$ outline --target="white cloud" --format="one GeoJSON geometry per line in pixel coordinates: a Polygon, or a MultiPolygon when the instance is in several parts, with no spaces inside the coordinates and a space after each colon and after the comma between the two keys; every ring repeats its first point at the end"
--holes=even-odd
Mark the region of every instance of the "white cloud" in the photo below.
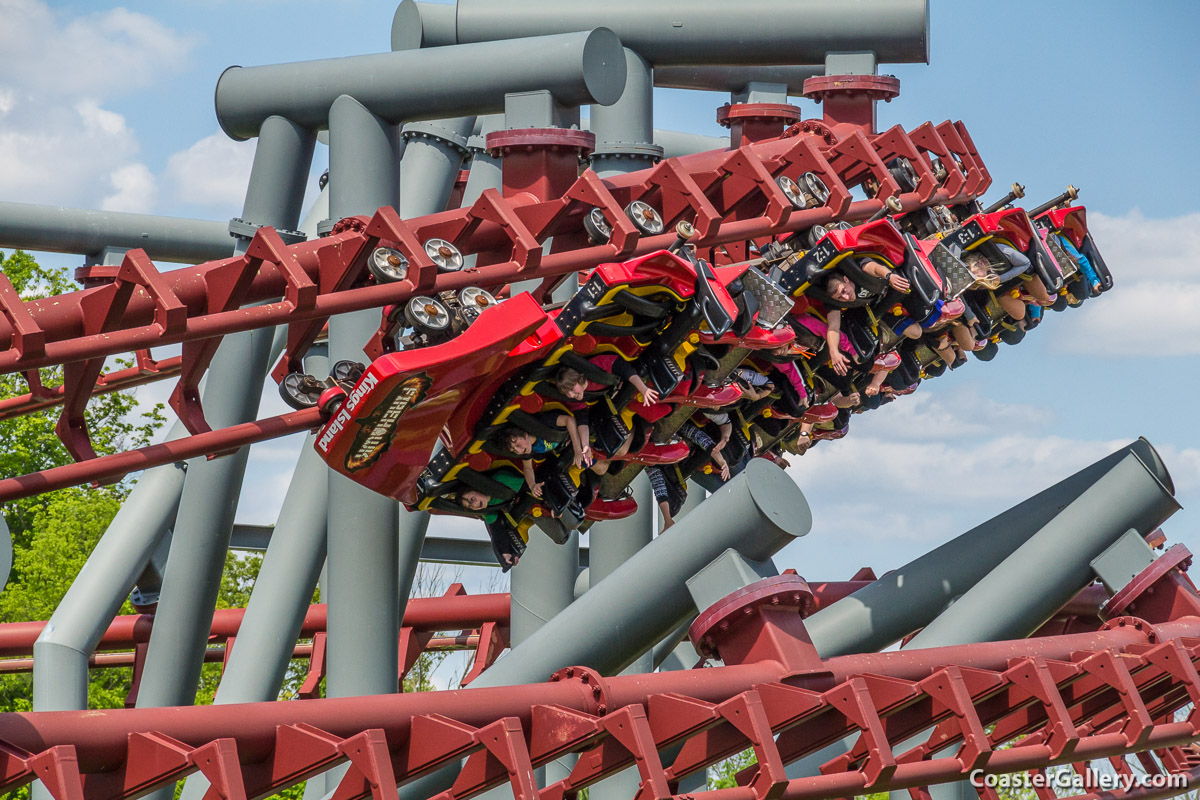
{"type": "Polygon", "coordinates": [[[1114,290],[1063,315],[1065,319],[1053,346],[1057,352],[1128,357],[1164,357],[1200,355],[1200,275],[1194,267],[1194,254],[1200,251],[1200,213],[1169,219],[1147,219],[1136,209],[1123,217],[1089,214],[1089,226],[1100,251],[1114,275],[1114,290]]]}
{"type": "Polygon", "coordinates": [[[156,201],[156,180],[146,165],[138,160],[139,141],[123,115],[104,106],[112,98],[148,86],[185,66],[196,38],[178,34],[151,17],[119,8],[71,18],[36,0],[0,0],[4,24],[0,29],[0,105],[0,198],[22,202],[141,211],[151,211],[156,201]]]}
{"type": "Polygon", "coordinates": [[[217,132],[196,142],[190,147],[171,156],[168,161],[164,177],[174,199],[192,204],[217,207],[226,215],[238,213],[243,201],[255,150],[255,141],[235,142],[222,133],[217,132]]]}
{"type": "MultiPolygon", "coordinates": [[[[951,538],[1128,444],[1128,440],[1076,439],[1053,433],[1054,414],[1034,407],[985,401],[969,387],[955,391],[908,397],[875,412],[853,418],[850,435],[841,440],[821,443],[803,457],[793,458],[789,473],[804,492],[814,512],[814,534],[836,533],[837,542],[857,542],[865,546],[858,558],[884,547],[892,557],[897,547],[911,554],[951,538]]],[[[1200,489],[1200,449],[1165,445],[1157,447],[1182,499],[1200,489]]]]}
{"type": "Polygon", "coordinates": [[[151,85],[165,73],[178,71],[187,65],[190,53],[197,41],[196,37],[179,34],[151,17],[122,8],[117,8],[68,19],[39,0],[0,0],[0,11],[6,23],[0,29],[0,51],[6,56],[0,62],[0,85],[15,86],[37,95],[71,99],[79,97],[112,97],[151,85]]]}
{"type": "Polygon", "coordinates": [[[157,195],[156,178],[145,165],[140,163],[131,163],[115,169],[109,176],[115,192],[102,199],[101,210],[147,213],[154,208],[157,195]]]}

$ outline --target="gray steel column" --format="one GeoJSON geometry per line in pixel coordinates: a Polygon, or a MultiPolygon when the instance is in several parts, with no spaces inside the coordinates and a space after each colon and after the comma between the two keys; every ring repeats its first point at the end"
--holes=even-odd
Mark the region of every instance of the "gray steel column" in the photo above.
{"type": "MultiPolygon", "coordinates": [[[[327,469],[313,447],[313,434],[306,437],[274,529],[278,534],[270,540],[232,652],[229,657],[214,703],[221,704],[269,701],[277,697],[325,558],[326,547],[327,469]]],[[[329,360],[326,354],[318,351],[305,358],[305,369],[316,376],[328,373],[329,360]]]]}
{"type": "MultiPolygon", "coordinates": [[[[929,624],[906,645],[906,649],[939,647],[988,641],[1015,640],[1030,635],[1101,572],[1109,577],[1105,587],[1115,593],[1153,559],[1153,553],[1142,537],[1180,507],[1163,484],[1134,454],[1130,454],[929,624]]],[[[960,781],[929,788],[939,800],[957,800],[977,794],[968,782],[960,781]]],[[[895,747],[897,754],[922,743],[923,734],[895,747]]],[[[890,792],[894,800],[903,800],[907,791],[890,792]]]]}
{"type": "MultiPolygon", "coordinates": [[[[330,470],[328,525],[328,659],[327,696],[334,697],[393,693],[398,690],[397,640],[399,627],[398,544],[398,504],[330,470]]],[[[397,166],[398,139],[396,127],[374,115],[352,97],[339,96],[330,110],[330,209],[332,219],[373,212],[382,205],[397,205],[397,166]]],[[[367,361],[362,348],[378,325],[378,312],[366,311],[334,317],[330,322],[330,360],[367,361]]]]}
{"type": "Polygon", "coordinates": [[[822,658],[882,649],[933,620],[955,598],[962,595],[1130,454],[1135,453],[1158,480],[1171,490],[1170,475],[1147,440],[1140,439],[885,576],[806,619],[806,626],[822,658]]]}
{"type": "Polygon", "coordinates": [[[911,640],[907,648],[923,648],[1020,638],[1043,624],[1096,577],[1091,562],[1132,528],[1144,535],[1155,529],[1180,507],[1167,488],[1136,455],[1130,454],[974,585],[911,640]],[[1014,603],[1014,587],[1020,587],[1020,600],[1014,603]]]}
{"type": "Polygon", "coordinates": [[[801,492],[780,468],[757,458],[748,469],[714,495],[711,514],[694,515],[667,531],[610,574],[611,580],[592,586],[586,594],[481,676],[478,685],[493,686],[542,681],[564,665],[581,664],[611,674],[627,667],[696,610],[688,594],[680,590],[688,579],[730,547],[750,561],[763,561],[811,527],[811,514],[801,492]],[[578,636],[578,631],[589,631],[594,635],[578,636]],[[629,586],[639,587],[639,592],[629,593],[629,586]]]}
{"type": "Polygon", "coordinates": [[[469,206],[480,196],[485,189],[492,188],[498,191],[502,189],[502,176],[500,159],[487,151],[484,146],[487,134],[502,129],[504,125],[504,114],[490,114],[477,117],[479,132],[468,139],[467,146],[471,156],[468,178],[462,200],[462,206],[469,206]]]}
{"type": "MultiPolygon", "coordinates": [[[[745,471],[712,496],[711,513],[688,517],[656,539],[593,588],[483,673],[473,686],[499,686],[544,681],[558,669],[568,665],[586,665],[610,675],[628,666],[697,610],[685,587],[688,580],[732,547],[748,561],[763,562],[811,528],[811,513],[802,493],[783,470],[761,459],[754,459],[745,471]]],[[[406,800],[423,800],[451,785],[459,767],[454,765],[402,786],[400,796],[406,800]]]]}
{"type": "Polygon", "coordinates": [[[679,512],[676,516],[676,520],[680,519],[686,514],[698,507],[707,498],[708,494],[706,489],[694,481],[689,479],[687,483],[687,496],[679,512]]]}
{"type": "MultiPolygon", "coordinates": [[[[34,645],[34,710],[76,710],[87,709],[88,658],[128,595],[151,553],[175,518],[184,483],[186,465],[176,464],[147,470],[126,499],[60,602],[34,645]]],[[[178,422],[170,438],[187,433],[178,422]]]]}
{"type": "Polygon", "coordinates": [[[849,13],[841,0],[746,0],[734,7],[723,0],[609,0],[601,4],[582,0],[524,0],[518,4],[479,0],[458,0],[457,6],[435,8],[431,3],[418,3],[423,22],[423,47],[486,41],[590,29],[599,26],[611,28],[626,45],[657,65],[680,64],[766,65],[823,63],[827,51],[877,51],[881,63],[928,62],[928,6],[926,0],[895,0],[873,4],[862,13],[849,13]]]}
{"type": "Polygon", "coordinates": [[[578,570],[579,534],[573,533],[565,545],[556,545],[542,532],[533,527],[529,533],[528,547],[511,574],[511,615],[510,620],[511,644],[514,648],[529,638],[573,601],[574,580],[578,570]]]}
{"type": "Polygon", "coordinates": [[[400,171],[400,216],[406,219],[434,213],[445,210],[467,150],[467,141],[475,122],[473,115],[425,122],[410,123],[403,126],[401,134],[404,143],[400,171]]]}
{"type": "MultiPolygon", "coordinates": [[[[274,529],[278,534],[270,539],[232,651],[229,655],[213,704],[225,704],[273,701],[277,698],[289,665],[326,554],[327,468],[313,447],[314,434],[308,434],[305,441],[274,529]]],[[[186,780],[181,799],[202,798],[210,783],[201,774],[195,773],[186,780]]],[[[313,375],[327,374],[329,361],[321,346],[305,358],[305,369],[313,375]]]]}
{"type": "Polygon", "coordinates": [[[669,158],[714,150],[727,150],[730,146],[729,137],[717,137],[691,133],[659,129],[654,129],[654,141],[664,149],[663,158],[669,158]]]}
{"type": "MultiPolygon", "coordinates": [[[[193,702],[229,542],[249,448],[242,448],[237,453],[210,461],[195,459],[189,466],[167,566],[138,701],[138,707],[187,705],[193,702]]],[[[264,121],[249,181],[242,219],[250,224],[292,229],[297,224],[315,139],[313,133],[277,116],[264,121]]],[[[269,328],[227,336],[218,349],[208,373],[204,396],[206,417],[214,429],[255,419],[274,332],[269,328]]],[[[240,239],[235,251],[243,251],[247,242],[240,239]]]]}
{"type": "Polygon", "coordinates": [[[658,87],[694,90],[721,91],[733,93],[742,93],[748,84],[756,82],[762,83],[783,84],[789,96],[799,96],[803,95],[803,84],[806,79],[825,74],[824,66],[818,65],[777,65],[757,66],[697,65],[656,66],[654,74],[654,85],[658,87]]]}
{"type": "MultiPolygon", "coordinates": [[[[631,484],[633,495],[638,504],[638,509],[631,517],[599,523],[590,530],[589,571],[591,590],[612,574],[653,540],[655,517],[654,497],[649,480],[644,472],[638,474],[631,484]]],[[[637,792],[640,777],[636,768],[630,767],[593,785],[590,790],[590,800],[631,800],[637,792]]],[[[622,675],[648,673],[654,670],[653,651],[647,651],[622,671],[622,675]]]]}
{"type": "Polygon", "coordinates": [[[596,137],[596,148],[591,157],[591,168],[602,178],[643,169],[654,165],[662,156],[662,148],[653,143],[653,66],[633,50],[625,48],[626,82],[620,99],[609,105],[592,105],[590,115],[590,128],[596,137]]]}

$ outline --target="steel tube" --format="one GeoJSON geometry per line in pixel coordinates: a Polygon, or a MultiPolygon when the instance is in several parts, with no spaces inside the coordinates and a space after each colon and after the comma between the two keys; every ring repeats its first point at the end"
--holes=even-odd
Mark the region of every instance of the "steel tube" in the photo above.
{"type": "Polygon", "coordinates": [[[1155,529],[1180,507],[1165,485],[1132,452],[1012,553],[915,636],[909,647],[934,647],[949,643],[961,644],[1016,638],[1031,632],[1046,621],[1095,577],[1090,562],[1132,527],[1144,535],[1155,529]],[[1021,602],[1011,603],[1012,586],[1022,586],[1021,602]]]}
{"type": "MultiPolygon", "coordinates": [[[[489,621],[507,626],[509,619],[509,594],[497,593],[410,599],[405,625],[417,632],[435,632],[478,628],[489,621]]],[[[93,649],[103,651],[128,649],[149,640],[155,619],[154,614],[118,615],[102,634],[93,649]]],[[[48,624],[43,621],[0,624],[0,658],[28,655],[33,652],[36,641],[48,624]]],[[[232,608],[215,610],[209,637],[222,638],[239,636],[247,609],[232,608]]],[[[296,636],[305,638],[326,630],[327,607],[324,603],[307,606],[296,636]]]]}
{"type": "MultiPolygon", "coordinates": [[[[194,699],[232,528],[249,449],[244,448],[226,458],[192,462],[186,477],[156,614],[160,622],[149,644],[143,680],[138,693],[139,706],[169,706],[190,704],[194,699]]],[[[298,223],[304,187],[315,144],[315,134],[285,119],[273,116],[265,121],[256,150],[241,217],[249,223],[292,229],[298,223]]],[[[264,328],[223,339],[214,356],[205,385],[204,403],[207,420],[215,427],[230,427],[256,419],[274,331],[264,328]]],[[[243,252],[248,242],[239,238],[233,252],[243,252]]]]}
{"type": "Polygon", "coordinates": [[[656,644],[695,609],[687,593],[680,590],[686,580],[731,546],[749,560],[762,562],[811,527],[811,515],[802,493],[781,469],[757,459],[743,474],[718,492],[710,515],[692,516],[663,534],[610,574],[608,582],[593,585],[584,596],[480,677],[479,686],[493,686],[544,680],[563,665],[585,664],[605,673],[618,672],[656,644]],[[569,631],[593,630],[594,636],[571,635],[569,631]],[[640,587],[632,594],[628,587],[640,587]]]}
{"type": "Polygon", "coordinates": [[[1136,454],[1155,478],[1171,491],[1170,475],[1150,444],[1142,438],[865,587],[849,597],[809,617],[805,622],[817,650],[825,657],[882,649],[931,621],[954,599],[981,581],[993,569],[1130,454],[1136,454]]]}
{"type": "MultiPolygon", "coordinates": [[[[230,655],[214,700],[218,704],[274,700],[277,696],[291,659],[294,642],[299,637],[326,554],[327,468],[313,447],[314,433],[306,438],[276,523],[281,535],[273,539],[266,552],[238,631],[239,642],[230,655]]],[[[328,358],[317,355],[306,360],[306,367],[314,374],[327,374],[328,358]]]]}
{"type": "MultiPolygon", "coordinates": [[[[185,477],[185,466],[180,463],[168,464],[145,472],[103,534],[47,623],[28,623],[39,630],[27,630],[23,641],[28,642],[28,651],[23,647],[18,651],[34,653],[34,708],[40,710],[86,709],[88,657],[102,640],[108,626],[128,595],[151,553],[175,519],[185,477]]],[[[177,425],[173,434],[184,433],[181,425],[177,425]]]]}
{"type": "Polygon", "coordinates": [[[573,28],[569,32],[547,37],[466,45],[460,47],[402,51],[259,67],[230,67],[219,77],[215,95],[216,115],[223,130],[235,140],[254,137],[267,116],[280,115],[313,129],[327,128],[333,102],[341,95],[351,95],[370,111],[389,123],[502,112],[505,93],[548,89],[563,106],[613,102],[619,97],[625,78],[621,41],[610,30],[573,28]]]}
{"type": "MultiPolygon", "coordinates": [[[[400,621],[398,576],[399,534],[398,503],[381,496],[335,472],[328,471],[328,495],[326,589],[329,604],[327,698],[394,693],[398,688],[398,663],[396,642],[400,621]]],[[[398,141],[396,128],[356,99],[342,94],[330,108],[330,213],[334,219],[372,211],[381,206],[398,204],[398,141]]],[[[329,323],[329,360],[369,361],[362,349],[378,325],[378,314],[360,312],[333,317],[329,323]]]]}
{"type": "Polygon", "coordinates": [[[467,150],[466,141],[475,123],[474,115],[420,123],[411,123],[403,128],[402,137],[405,141],[400,171],[400,216],[405,219],[417,217],[445,210],[467,150]]]}
{"type": "Polygon", "coordinates": [[[733,11],[724,0],[659,0],[651,4],[638,0],[614,0],[601,4],[572,0],[524,0],[519,4],[498,4],[484,0],[458,0],[452,25],[445,8],[435,9],[429,23],[425,21],[433,4],[419,3],[423,26],[424,48],[586,30],[600,26],[612,29],[624,43],[655,65],[729,64],[734,65],[823,64],[828,51],[873,51],[881,63],[928,63],[928,5],[926,0],[877,0],[857,13],[848,13],[845,4],[834,0],[748,0],[733,11]]]}
{"type": "MultiPolygon", "coordinates": [[[[591,540],[589,578],[598,586],[653,541],[655,511],[653,494],[648,477],[643,472],[636,476],[630,486],[639,507],[634,514],[622,519],[605,522],[593,527],[589,533],[591,540]]],[[[595,800],[627,800],[637,795],[640,777],[636,768],[627,768],[594,784],[590,789],[589,797],[595,800]]],[[[642,654],[623,670],[622,674],[635,675],[653,672],[655,667],[653,650],[642,654]]]]}
{"type": "Polygon", "coordinates": [[[591,166],[601,178],[648,168],[661,158],[662,150],[653,143],[653,68],[640,54],[626,48],[624,52],[626,64],[626,82],[620,99],[610,105],[593,105],[591,109],[590,128],[596,137],[596,148],[591,157],[591,166]]]}
{"type": "Polygon", "coordinates": [[[654,71],[654,85],[658,87],[694,90],[720,91],[734,93],[742,92],[751,83],[763,83],[786,85],[788,96],[801,96],[803,92],[803,83],[806,79],[824,74],[824,65],[779,65],[759,66],[697,65],[665,65],[656,67],[654,71]]]}
{"type": "Polygon", "coordinates": [[[227,257],[233,245],[227,223],[218,221],[176,218],[121,212],[78,209],[0,201],[0,246],[36,251],[96,255],[107,247],[144,249],[152,260],[193,263],[227,257]]]}

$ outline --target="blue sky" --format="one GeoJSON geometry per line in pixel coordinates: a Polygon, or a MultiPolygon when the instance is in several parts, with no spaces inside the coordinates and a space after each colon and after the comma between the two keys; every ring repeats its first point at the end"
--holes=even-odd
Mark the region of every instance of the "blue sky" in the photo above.
{"type": "MultiPolygon", "coordinates": [[[[812,536],[790,547],[779,562],[813,579],[841,579],[866,563],[880,571],[898,565],[1142,434],[1159,447],[1172,470],[1185,508],[1200,498],[1200,428],[1194,420],[1200,329],[1200,275],[1192,262],[1200,247],[1200,206],[1193,143],[1200,124],[1200,59],[1191,40],[1200,21],[1198,6],[1183,1],[1144,5],[1110,0],[994,3],[932,0],[930,65],[884,65],[902,80],[901,97],[879,108],[881,126],[964,119],[997,183],[991,198],[1016,179],[1036,204],[1071,183],[1081,188],[1095,236],[1116,276],[1117,289],[1082,309],[1054,315],[1018,348],[1007,348],[990,364],[974,362],[878,412],[856,418],[847,439],[821,445],[792,468],[817,518],[812,536]]],[[[386,49],[394,3],[251,0],[236,2],[45,3],[38,0],[0,0],[0,199],[220,219],[238,215],[254,145],[231,142],[220,133],[212,111],[212,89],[223,68],[376,52],[386,49]]],[[[273,522],[299,440],[257,445],[238,517],[245,522],[273,522]]],[[[661,91],[656,98],[656,126],[721,135],[713,114],[725,95],[661,91]]],[[[1186,509],[1168,527],[1169,537],[1198,549],[1186,509]]],[[[147,402],[166,396],[164,386],[145,391],[147,402]]],[[[78,257],[48,257],[48,261],[76,267],[78,257]]],[[[807,117],[820,114],[814,104],[798,100],[807,117]]],[[[315,173],[323,169],[326,152],[319,146],[315,173]]],[[[268,394],[262,413],[281,408],[268,394]]]]}

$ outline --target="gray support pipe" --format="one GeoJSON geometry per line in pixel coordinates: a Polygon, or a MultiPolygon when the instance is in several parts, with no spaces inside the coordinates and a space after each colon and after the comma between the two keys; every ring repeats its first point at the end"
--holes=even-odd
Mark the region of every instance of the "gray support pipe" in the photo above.
{"type": "Polygon", "coordinates": [[[158,261],[196,263],[228,257],[233,245],[226,222],[175,218],[119,212],[77,209],[8,202],[0,202],[0,247],[40,251],[98,256],[108,249],[144,249],[151,259],[158,261]]]}
{"type": "Polygon", "coordinates": [[[806,626],[822,658],[880,650],[933,620],[953,600],[962,595],[1132,452],[1136,454],[1157,479],[1171,491],[1171,477],[1148,441],[1140,439],[885,576],[806,619],[806,626]]]}
{"type": "MultiPolygon", "coordinates": [[[[649,480],[644,472],[637,475],[631,485],[633,496],[639,505],[637,511],[628,518],[600,523],[590,530],[589,577],[599,585],[653,540],[654,524],[654,499],[649,480]]],[[[636,768],[627,768],[591,786],[589,797],[593,800],[629,800],[637,794],[640,777],[636,768]]],[[[653,649],[644,653],[623,670],[621,674],[642,674],[654,671],[653,649]]]]}
{"type": "MultiPolygon", "coordinates": [[[[906,645],[907,650],[1023,638],[1033,633],[1078,592],[1092,582],[1098,571],[1092,563],[1106,558],[1127,580],[1108,587],[1114,593],[1149,563],[1153,553],[1142,538],[1180,507],[1165,487],[1134,453],[1127,456],[928,625],[906,645]],[[1132,548],[1114,545],[1133,536],[1132,548]]],[[[929,788],[939,800],[955,800],[977,796],[970,783],[961,781],[929,788]]],[[[922,734],[895,747],[897,755],[920,744],[926,737],[922,734]]],[[[892,800],[903,800],[907,792],[890,792],[892,800]]]]}
{"type": "Polygon", "coordinates": [[[406,124],[402,129],[403,149],[400,172],[400,216],[406,219],[435,213],[446,209],[456,179],[467,152],[467,139],[475,123],[475,116],[453,118],[406,124]]]}
{"type": "MultiPolygon", "coordinates": [[[[125,600],[151,554],[175,518],[184,483],[185,465],[175,464],[147,470],[126,499],[60,602],[34,645],[33,690],[34,709],[40,711],[87,709],[88,658],[125,600]]],[[[169,438],[187,434],[181,424],[176,424],[169,438]]]]}
{"type": "MultiPolygon", "coordinates": [[[[471,686],[503,686],[545,681],[558,669],[570,665],[587,665],[605,674],[614,674],[630,664],[696,611],[685,583],[728,549],[733,548],[747,560],[763,562],[811,528],[811,512],[801,492],[784,471],[762,459],[754,459],[747,468],[713,496],[710,514],[692,515],[657,538],[617,570],[488,669],[471,686]]],[[[401,787],[401,800],[423,800],[450,786],[459,770],[457,763],[401,787]]]]}
{"type": "MultiPolygon", "coordinates": [[[[178,513],[163,586],[138,699],[138,707],[189,705],[193,702],[207,642],[249,449],[244,447],[235,454],[210,461],[195,459],[190,465],[178,513]]],[[[298,222],[304,187],[315,143],[314,134],[285,119],[274,117],[265,121],[253,163],[242,218],[251,224],[293,229],[298,222]]],[[[213,428],[226,427],[255,419],[275,331],[268,328],[227,336],[220,345],[210,367],[204,395],[206,417],[213,428]]],[[[236,252],[243,252],[247,242],[239,238],[236,252]]]]}
{"type": "Polygon", "coordinates": [[[216,114],[223,130],[236,140],[256,136],[264,119],[272,115],[281,115],[314,129],[328,128],[332,103],[341,95],[352,96],[372,113],[392,123],[502,111],[504,93],[547,90],[563,105],[616,102],[625,83],[623,50],[619,38],[608,29],[584,30],[572,28],[570,33],[517,41],[491,42],[451,48],[397,52],[248,68],[230,67],[219,78],[216,90],[216,114]]]}
{"type": "MultiPolygon", "coordinates": [[[[397,639],[399,627],[398,540],[398,515],[396,502],[375,493],[334,472],[329,472],[328,551],[328,661],[327,696],[336,697],[394,693],[397,689],[397,639]]],[[[332,219],[370,212],[383,205],[397,206],[397,128],[372,113],[353,97],[337,97],[330,111],[330,210],[332,219]]],[[[368,311],[334,317],[330,322],[330,360],[366,361],[362,348],[378,325],[378,314],[368,311]]]]}
{"type": "Polygon", "coordinates": [[[544,534],[536,529],[530,529],[527,550],[511,573],[511,610],[510,614],[511,644],[514,648],[531,637],[543,626],[570,605],[573,600],[574,579],[578,571],[579,537],[573,532],[565,545],[556,545],[544,534]]]}
{"type": "Polygon", "coordinates": [[[653,67],[637,53],[627,48],[624,50],[626,66],[626,83],[620,99],[610,105],[592,105],[590,118],[591,130],[596,135],[596,147],[591,158],[591,166],[600,177],[608,177],[650,167],[662,157],[662,148],[653,143],[653,67]]]}
{"type": "Polygon", "coordinates": [[[786,87],[788,96],[803,96],[803,81],[809,78],[826,74],[822,65],[796,65],[754,66],[744,67],[721,65],[700,66],[657,66],[654,71],[654,86],[665,88],[742,93],[750,83],[780,84],[786,87]]]}
{"type": "Polygon", "coordinates": [[[951,605],[908,643],[909,649],[1016,639],[1041,626],[1097,576],[1090,563],[1132,528],[1145,536],[1181,507],[1166,486],[1134,453],[1128,455],[951,605]],[[1021,587],[1022,602],[1012,603],[1013,588],[1021,587]]]}
{"type": "Polygon", "coordinates": [[[601,4],[582,0],[523,0],[519,4],[495,2],[491,0],[459,0],[455,7],[420,3],[424,48],[593,29],[600,26],[611,28],[626,45],[657,66],[719,63],[732,65],[823,64],[826,52],[872,50],[884,63],[928,63],[928,0],[879,0],[855,13],[839,0],[747,0],[734,7],[724,0],[610,0],[601,4]]]}
{"type": "Polygon", "coordinates": [[[782,470],[760,459],[718,493],[710,514],[693,516],[661,535],[609,575],[610,579],[591,588],[584,596],[478,678],[480,687],[544,681],[560,667],[573,664],[587,665],[609,675],[618,672],[656,644],[696,609],[683,587],[688,579],[731,546],[750,561],[764,561],[811,527],[811,514],[801,492],[782,470]],[[587,631],[593,635],[579,636],[578,631],[587,631]]]}
{"type": "MultiPolygon", "coordinates": [[[[313,447],[314,434],[308,434],[305,441],[275,526],[280,535],[271,539],[265,554],[233,648],[229,655],[213,704],[263,702],[276,700],[286,674],[326,554],[327,468],[313,447]]],[[[209,787],[208,781],[198,772],[186,779],[181,800],[199,800],[209,787]]],[[[327,374],[329,362],[323,347],[312,350],[305,360],[306,370],[315,375],[327,374]]]]}
{"type": "Polygon", "coordinates": [[[498,191],[502,189],[502,175],[500,159],[486,150],[484,146],[487,134],[502,129],[504,124],[504,114],[491,114],[477,117],[479,133],[470,137],[467,145],[471,156],[468,178],[461,203],[465,207],[475,202],[485,189],[492,188],[498,191]]]}
{"type": "MultiPolygon", "coordinates": [[[[277,697],[291,659],[294,645],[325,559],[326,545],[327,469],[313,447],[311,433],[306,438],[275,526],[280,535],[272,539],[266,551],[239,632],[238,640],[230,655],[214,703],[219,704],[258,702],[273,700],[277,697]]],[[[330,364],[325,354],[310,354],[304,362],[310,374],[326,374],[330,364]]]]}
{"type": "Polygon", "coordinates": [[[730,144],[728,136],[720,137],[659,129],[654,129],[654,141],[664,149],[663,158],[669,158],[714,150],[727,150],[730,144]]]}

